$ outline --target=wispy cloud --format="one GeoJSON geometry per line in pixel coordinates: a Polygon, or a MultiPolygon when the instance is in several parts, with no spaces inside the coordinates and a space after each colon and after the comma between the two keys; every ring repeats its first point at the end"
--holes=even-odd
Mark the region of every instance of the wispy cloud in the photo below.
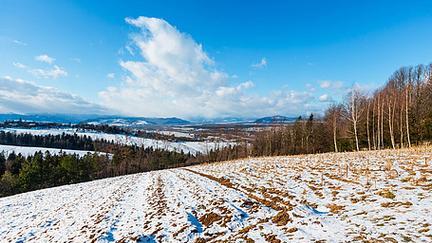
{"type": "Polygon", "coordinates": [[[55,60],[55,58],[51,57],[46,54],[42,54],[40,55],[35,57],[35,60],[42,62],[49,63],[47,64],[52,64],[55,60]]]}
{"type": "Polygon", "coordinates": [[[327,94],[322,94],[324,95],[319,96],[319,101],[322,102],[332,102],[333,100],[331,96],[327,94]]]}
{"type": "Polygon", "coordinates": [[[115,77],[115,73],[109,73],[106,75],[108,79],[114,79],[115,77]]]}
{"type": "Polygon", "coordinates": [[[76,57],[75,58],[71,58],[71,60],[77,63],[81,63],[81,59],[76,57]]]}
{"type": "Polygon", "coordinates": [[[28,44],[22,41],[14,39],[13,41],[12,39],[12,43],[16,44],[17,45],[23,46],[27,46],[28,44]]]}
{"type": "Polygon", "coordinates": [[[15,79],[7,76],[5,77],[0,77],[0,112],[29,113],[63,113],[65,112],[73,114],[95,113],[100,114],[109,112],[105,108],[93,103],[89,102],[78,96],[61,91],[55,88],[37,85],[35,83],[20,79],[15,79]]]}
{"type": "Polygon", "coordinates": [[[55,60],[55,58],[53,58],[45,54],[34,57],[36,58],[35,59],[35,60],[49,64],[49,67],[45,68],[33,68],[19,62],[13,62],[13,65],[18,68],[21,69],[25,70],[37,78],[51,79],[55,79],[68,76],[68,72],[62,67],[57,65],[52,65],[52,64],[55,60]]]}
{"type": "Polygon", "coordinates": [[[19,62],[13,62],[12,64],[17,68],[25,70],[37,78],[51,79],[55,79],[68,76],[68,75],[67,71],[63,68],[57,65],[54,65],[48,68],[43,69],[41,68],[33,68],[19,62]]]}
{"type": "Polygon", "coordinates": [[[30,73],[39,78],[52,79],[56,79],[62,77],[64,77],[68,75],[67,71],[63,68],[56,65],[55,64],[52,68],[46,69],[33,69],[29,70],[30,73]]]}
{"type": "Polygon", "coordinates": [[[19,62],[13,62],[13,65],[18,68],[22,69],[26,69],[27,67],[27,66],[19,62]]]}
{"type": "Polygon", "coordinates": [[[267,60],[264,56],[259,62],[251,65],[254,68],[258,69],[263,68],[267,66],[267,60]]]}
{"type": "Polygon", "coordinates": [[[343,82],[341,81],[321,80],[323,81],[319,81],[319,84],[322,89],[339,89],[343,88],[343,82]]]}

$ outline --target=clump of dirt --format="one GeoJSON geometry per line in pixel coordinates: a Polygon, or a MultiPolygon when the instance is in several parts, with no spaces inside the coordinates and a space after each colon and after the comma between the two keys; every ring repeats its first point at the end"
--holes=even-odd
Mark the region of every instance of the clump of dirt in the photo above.
{"type": "Polygon", "coordinates": [[[288,228],[287,233],[293,233],[298,231],[298,228],[294,227],[289,229],[288,228]]]}
{"type": "Polygon", "coordinates": [[[377,195],[378,195],[382,197],[390,199],[394,199],[396,197],[394,193],[388,189],[383,189],[385,190],[382,190],[378,192],[377,191],[377,195]]]}
{"type": "Polygon", "coordinates": [[[249,238],[245,238],[245,242],[248,243],[254,243],[255,241],[253,239],[249,238]]]}
{"type": "Polygon", "coordinates": [[[186,169],[185,170],[202,176],[212,180],[218,182],[223,185],[229,188],[234,188],[234,184],[230,181],[230,179],[223,177],[219,178],[214,176],[202,173],[189,169],[184,168],[186,169]]]}
{"type": "Polygon", "coordinates": [[[217,178],[217,179],[219,182],[221,184],[227,187],[232,188],[234,187],[233,183],[231,183],[230,179],[222,177],[221,178],[217,178]]]}
{"type": "Polygon", "coordinates": [[[273,217],[272,220],[275,223],[279,226],[282,226],[288,224],[290,222],[292,222],[292,220],[287,210],[281,210],[283,211],[279,211],[278,214],[273,217]]]}
{"type": "Polygon", "coordinates": [[[345,208],[345,206],[334,204],[328,204],[327,206],[330,210],[330,212],[336,214],[338,213],[345,208]]]}
{"type": "Polygon", "coordinates": [[[216,222],[222,219],[222,215],[221,217],[219,214],[212,212],[210,212],[200,217],[199,220],[203,225],[207,227],[216,222]]]}
{"type": "Polygon", "coordinates": [[[424,183],[428,182],[428,180],[426,176],[422,175],[420,178],[415,181],[416,186],[417,185],[422,185],[420,184],[424,183]]]}
{"type": "Polygon", "coordinates": [[[255,225],[250,225],[240,230],[239,231],[240,234],[245,234],[249,232],[249,231],[255,227],[255,225]]]}
{"type": "Polygon", "coordinates": [[[277,239],[275,235],[268,234],[270,235],[265,235],[265,238],[267,242],[274,243],[278,243],[283,242],[279,239],[277,239]]]}
{"type": "Polygon", "coordinates": [[[407,201],[405,202],[387,202],[381,203],[381,206],[384,207],[392,207],[403,206],[407,208],[413,205],[411,202],[407,201]]]}
{"type": "Polygon", "coordinates": [[[242,207],[250,208],[256,204],[256,203],[250,200],[246,200],[241,204],[241,208],[242,207]]]}
{"type": "Polygon", "coordinates": [[[194,242],[197,243],[206,243],[207,241],[205,239],[201,238],[197,238],[194,242]]]}

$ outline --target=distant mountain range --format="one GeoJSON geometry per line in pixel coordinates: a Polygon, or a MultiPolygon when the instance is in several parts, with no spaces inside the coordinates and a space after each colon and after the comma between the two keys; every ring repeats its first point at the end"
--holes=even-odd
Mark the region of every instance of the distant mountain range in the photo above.
{"type": "Polygon", "coordinates": [[[0,114],[0,122],[10,120],[18,120],[38,122],[70,123],[75,124],[80,123],[84,123],[98,125],[108,125],[133,127],[150,126],[174,126],[194,124],[249,124],[253,123],[258,124],[272,124],[289,123],[294,122],[296,118],[281,116],[280,115],[260,118],[255,120],[252,118],[241,118],[235,117],[211,119],[199,118],[190,121],[174,117],[166,118],[136,117],[132,117],[108,115],[84,114],[85,115],[75,114],[18,114],[11,113],[7,114],[0,114]]]}
{"type": "Polygon", "coordinates": [[[194,124],[236,124],[249,123],[253,123],[253,120],[254,122],[256,118],[249,118],[231,117],[227,117],[225,118],[211,118],[213,119],[205,118],[194,118],[191,122],[194,124]]]}
{"type": "Polygon", "coordinates": [[[0,122],[5,121],[18,120],[38,122],[44,122],[65,123],[78,123],[85,120],[94,118],[98,116],[99,115],[86,115],[64,114],[21,114],[10,113],[6,114],[0,114],[0,122]]]}
{"type": "Polygon", "coordinates": [[[294,122],[297,118],[283,116],[277,115],[275,116],[265,117],[255,120],[254,124],[255,123],[260,124],[275,124],[290,123],[294,122]]]}
{"type": "Polygon", "coordinates": [[[186,125],[191,123],[185,120],[174,117],[170,118],[158,118],[136,117],[113,116],[101,115],[96,115],[88,114],[84,115],[66,114],[0,114],[0,121],[14,120],[18,120],[38,122],[72,123],[74,124],[78,123],[99,124],[109,125],[126,126],[134,126],[157,125],[163,125],[167,126],[172,125],[186,125]]]}
{"type": "Polygon", "coordinates": [[[123,126],[130,126],[135,127],[153,125],[165,126],[182,125],[187,125],[192,123],[189,121],[174,117],[168,118],[157,118],[135,117],[101,117],[103,118],[89,119],[81,122],[84,123],[93,124],[97,125],[98,124],[108,125],[123,126]]]}

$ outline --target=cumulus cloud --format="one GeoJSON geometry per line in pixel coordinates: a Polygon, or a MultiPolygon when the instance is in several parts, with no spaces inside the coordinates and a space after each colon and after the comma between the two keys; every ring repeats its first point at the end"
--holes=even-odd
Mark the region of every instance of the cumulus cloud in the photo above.
{"type": "MultiPolygon", "coordinates": [[[[186,118],[199,117],[247,116],[252,117],[273,114],[298,114],[307,111],[316,111],[321,109],[316,99],[310,91],[302,92],[285,89],[281,89],[264,96],[250,93],[255,84],[251,81],[234,84],[230,81],[231,75],[217,69],[215,63],[203,49],[202,45],[198,43],[189,35],[181,32],[163,19],[143,17],[139,17],[135,19],[127,18],[126,22],[140,30],[132,35],[128,47],[134,49],[134,60],[121,60],[119,64],[125,72],[121,81],[118,85],[108,87],[99,93],[101,103],[123,114],[145,116],[177,116],[186,118]]],[[[267,63],[264,57],[259,64],[264,67],[267,63]]]]}
{"type": "Polygon", "coordinates": [[[259,62],[251,65],[253,68],[257,68],[258,69],[263,68],[267,66],[267,60],[264,56],[259,62]]]}
{"type": "Polygon", "coordinates": [[[237,86],[233,87],[224,86],[218,87],[218,89],[216,91],[216,95],[221,96],[235,95],[241,92],[242,90],[250,88],[254,86],[253,82],[252,81],[248,81],[243,83],[242,83],[237,86]]]}
{"type": "Polygon", "coordinates": [[[0,112],[29,113],[65,113],[76,114],[89,113],[100,114],[108,112],[105,108],[87,101],[78,96],[63,92],[51,87],[41,86],[31,82],[20,79],[15,79],[7,76],[5,77],[0,77],[0,112]]]}
{"type": "Polygon", "coordinates": [[[42,54],[40,55],[35,57],[35,60],[42,62],[49,63],[47,64],[52,64],[55,60],[55,58],[51,57],[46,54],[42,54]]]}

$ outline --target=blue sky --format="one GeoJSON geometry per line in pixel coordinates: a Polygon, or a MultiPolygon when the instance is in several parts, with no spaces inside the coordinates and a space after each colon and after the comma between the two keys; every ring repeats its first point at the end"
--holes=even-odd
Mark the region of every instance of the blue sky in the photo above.
{"type": "Polygon", "coordinates": [[[351,85],[356,84],[368,90],[381,86],[394,70],[402,66],[431,63],[432,59],[432,1],[247,1],[181,1],[74,1],[48,0],[34,1],[0,0],[0,75],[3,88],[0,92],[0,112],[107,113],[146,116],[213,117],[230,116],[294,115],[321,111],[333,101],[340,100],[351,85]],[[23,83],[34,88],[12,89],[23,83]],[[170,45],[178,46],[178,49],[169,49],[170,45]],[[28,101],[16,101],[18,96],[28,101]],[[142,19],[138,20],[140,16],[153,18],[142,19]],[[52,103],[62,104],[55,107],[52,103]],[[149,27],[153,23],[158,26],[149,27]]]}

